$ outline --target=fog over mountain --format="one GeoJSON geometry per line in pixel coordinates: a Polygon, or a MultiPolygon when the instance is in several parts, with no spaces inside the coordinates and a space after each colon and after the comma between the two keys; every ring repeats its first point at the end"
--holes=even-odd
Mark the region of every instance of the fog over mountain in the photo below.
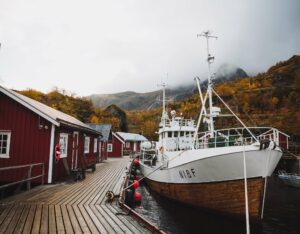
{"type": "MultiPolygon", "coordinates": [[[[94,94],[89,97],[92,101],[96,107],[104,108],[108,106],[113,104],[127,110],[145,110],[157,107],[161,105],[162,95],[162,90],[157,90],[152,92],[139,93],[131,91],[129,91],[111,94],[94,94]]],[[[242,69],[236,66],[227,64],[222,64],[218,70],[213,81],[216,84],[221,82],[225,82],[231,80],[236,80],[243,77],[248,77],[247,73],[242,69]]],[[[198,93],[198,90],[195,82],[188,82],[184,85],[173,86],[166,88],[166,94],[167,100],[171,102],[174,101],[182,100],[192,95],[196,90],[198,93]]],[[[206,80],[202,80],[202,88],[206,88],[207,84],[206,80]]]]}
{"type": "Polygon", "coordinates": [[[243,69],[233,65],[229,64],[222,64],[218,69],[216,73],[216,77],[217,79],[226,80],[235,80],[244,77],[248,77],[248,75],[243,69]]]}

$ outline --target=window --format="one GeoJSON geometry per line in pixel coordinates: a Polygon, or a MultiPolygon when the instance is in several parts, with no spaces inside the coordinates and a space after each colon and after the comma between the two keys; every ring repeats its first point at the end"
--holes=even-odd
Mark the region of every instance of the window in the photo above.
{"type": "Polygon", "coordinates": [[[9,158],[10,141],[11,136],[11,132],[4,131],[0,131],[0,158],[9,158]]]}
{"type": "Polygon", "coordinates": [[[182,130],[180,133],[181,138],[182,137],[184,136],[184,132],[182,130]]]}
{"type": "Polygon", "coordinates": [[[168,132],[168,137],[171,138],[172,136],[172,132],[168,132]]]}
{"type": "Polygon", "coordinates": [[[94,138],[94,148],[93,152],[96,153],[97,151],[97,138],[94,138]]]}
{"type": "Polygon", "coordinates": [[[68,134],[64,133],[61,133],[60,136],[60,141],[59,139],[60,147],[60,153],[61,151],[60,157],[62,158],[67,157],[68,141],[68,134]]]}
{"type": "Polygon", "coordinates": [[[90,137],[85,137],[84,146],[84,153],[89,153],[90,141],[90,137]]]}
{"type": "Polygon", "coordinates": [[[126,148],[130,148],[130,142],[126,142],[126,148]]]}
{"type": "Polygon", "coordinates": [[[108,144],[107,147],[107,152],[112,152],[113,150],[113,145],[112,144],[108,144]]]}
{"type": "Polygon", "coordinates": [[[178,132],[176,130],[174,133],[174,137],[178,137],[178,132]]]}

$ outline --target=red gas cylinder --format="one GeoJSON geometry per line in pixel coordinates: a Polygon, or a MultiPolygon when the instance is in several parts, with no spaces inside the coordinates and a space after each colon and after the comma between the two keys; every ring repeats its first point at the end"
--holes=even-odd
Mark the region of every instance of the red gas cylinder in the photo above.
{"type": "Polygon", "coordinates": [[[135,189],[139,187],[139,182],[136,180],[133,181],[133,186],[135,189]]]}
{"type": "Polygon", "coordinates": [[[134,195],[134,201],[137,202],[141,202],[142,196],[139,192],[135,192],[134,195]]]}
{"type": "Polygon", "coordinates": [[[136,159],[134,159],[133,164],[137,166],[139,163],[140,162],[136,159]]]}

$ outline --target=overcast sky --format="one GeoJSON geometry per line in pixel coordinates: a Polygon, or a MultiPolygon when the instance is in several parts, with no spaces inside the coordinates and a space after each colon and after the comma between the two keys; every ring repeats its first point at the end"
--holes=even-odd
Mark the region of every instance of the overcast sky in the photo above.
{"type": "Polygon", "coordinates": [[[231,0],[209,0],[205,1],[175,0],[59,0],[0,0],[0,41],[2,45],[0,51],[0,84],[9,88],[20,89],[33,88],[47,93],[54,87],[62,88],[82,96],[94,93],[112,93],[130,90],[140,92],[151,91],[157,89],[157,84],[163,81],[173,85],[191,82],[196,75],[204,78],[207,71],[205,62],[206,52],[204,39],[196,38],[197,34],[209,29],[220,38],[211,42],[211,50],[216,59],[213,67],[216,71],[222,63],[229,63],[240,67],[250,74],[264,71],[276,62],[290,58],[293,54],[300,54],[300,0],[293,0],[231,0]]]}

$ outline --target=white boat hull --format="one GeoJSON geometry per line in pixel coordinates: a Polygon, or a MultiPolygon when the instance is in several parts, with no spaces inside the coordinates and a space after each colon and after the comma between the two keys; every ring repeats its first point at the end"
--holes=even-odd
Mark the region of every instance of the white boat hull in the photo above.
{"type": "MultiPolygon", "coordinates": [[[[185,151],[179,156],[180,151],[174,152],[167,152],[170,159],[167,168],[163,168],[156,170],[160,165],[154,166],[153,167],[146,165],[141,162],[141,171],[147,178],[157,182],[170,183],[201,183],[225,181],[244,179],[244,159],[243,146],[238,147],[228,147],[191,150],[185,151]]],[[[282,155],[281,149],[277,148],[273,150],[269,149],[261,150],[255,145],[245,146],[246,168],[247,178],[266,177],[272,174],[282,155]]]]}
{"type": "MultiPolygon", "coordinates": [[[[176,156],[180,152],[170,152],[174,155],[169,155],[171,159],[166,168],[159,168],[159,165],[153,167],[140,163],[141,171],[146,178],[151,189],[160,194],[170,199],[193,206],[204,208],[218,213],[225,214],[237,217],[245,217],[244,164],[244,147],[223,147],[221,148],[191,150],[183,152],[180,156],[176,156]]],[[[264,178],[271,175],[280,159],[282,155],[280,148],[272,149],[265,149],[261,150],[255,145],[245,146],[246,167],[248,186],[249,208],[249,216],[254,221],[259,221],[261,212],[262,197],[264,186],[264,178]]]]}

